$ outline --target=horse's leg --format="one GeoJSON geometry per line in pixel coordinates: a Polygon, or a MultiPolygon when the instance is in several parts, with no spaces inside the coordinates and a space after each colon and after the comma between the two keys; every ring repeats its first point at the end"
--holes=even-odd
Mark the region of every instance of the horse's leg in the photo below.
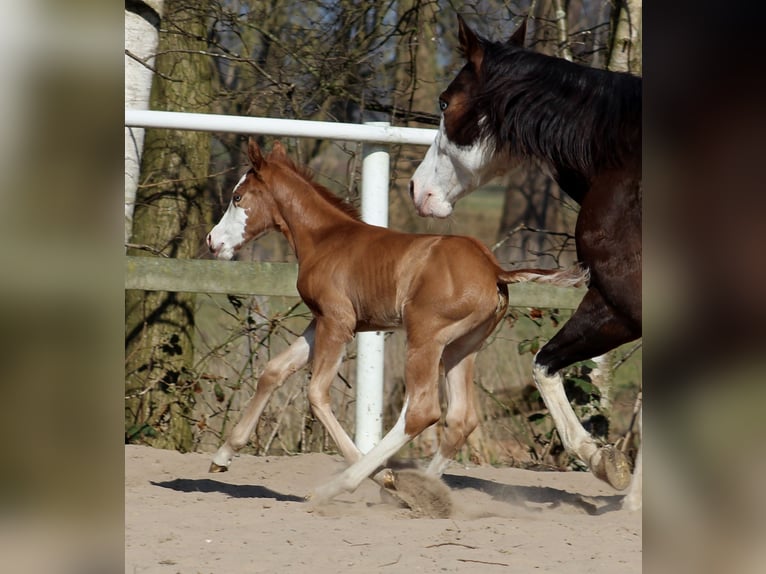
{"type": "Polygon", "coordinates": [[[209,471],[214,472],[222,472],[227,470],[231,462],[233,455],[245,445],[254,431],[261,415],[273,392],[283,384],[288,377],[307,364],[310,359],[314,345],[314,338],[316,322],[312,321],[300,337],[293,342],[287,349],[268,362],[262,375],[257,384],[256,392],[248,403],[238,422],[232,430],[226,441],[218,450],[214,456],[209,471]]]}
{"type": "MultiPolygon", "coordinates": [[[[376,470],[384,465],[386,461],[426,428],[439,420],[440,410],[438,388],[439,364],[443,346],[430,341],[424,345],[409,343],[405,375],[406,389],[403,408],[396,423],[377,445],[332,481],[316,489],[311,498],[318,501],[328,500],[345,491],[349,492],[355,490],[364,479],[371,476],[376,470]]],[[[379,474],[374,477],[377,483],[383,482],[384,487],[391,478],[379,474]]]]}
{"type": "Polygon", "coordinates": [[[581,304],[566,324],[535,356],[534,367],[534,378],[543,400],[548,408],[565,449],[589,465],[594,475],[621,490],[628,486],[630,478],[627,461],[622,452],[610,447],[601,448],[585,429],[577,418],[565,393],[560,369],[575,362],[599,355],[640,336],[640,331],[628,320],[614,311],[604,300],[596,289],[591,288],[586,294],[581,304]]]}
{"type": "Polygon", "coordinates": [[[476,412],[473,382],[473,377],[476,352],[468,354],[455,362],[446,351],[444,357],[446,377],[447,400],[448,404],[445,419],[443,433],[439,448],[427,468],[427,473],[440,477],[452,461],[456,453],[463,445],[468,437],[478,425],[478,417],[476,412]]]}
{"type": "Polygon", "coordinates": [[[316,340],[312,370],[312,377],[309,385],[308,394],[309,401],[313,412],[328,432],[346,461],[351,464],[361,458],[361,453],[357,448],[353,441],[342,427],[332,411],[330,393],[330,388],[339,369],[346,346],[353,336],[353,331],[337,323],[323,319],[317,323],[316,340]]]}
{"type": "Polygon", "coordinates": [[[642,505],[642,452],[643,446],[642,423],[642,408],[638,418],[639,438],[639,448],[637,453],[633,477],[628,491],[623,499],[623,507],[627,510],[640,510],[642,505]]]}

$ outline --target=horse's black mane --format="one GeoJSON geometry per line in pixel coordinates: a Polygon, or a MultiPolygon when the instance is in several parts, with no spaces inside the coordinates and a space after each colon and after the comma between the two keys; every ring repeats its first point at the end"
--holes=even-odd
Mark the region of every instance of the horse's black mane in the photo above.
{"type": "Polygon", "coordinates": [[[641,157],[641,97],[642,81],[640,77],[590,68],[508,44],[480,39],[485,52],[482,66],[483,88],[477,102],[480,116],[486,116],[487,120],[481,127],[497,150],[507,150],[515,155],[543,159],[560,168],[576,171],[586,177],[599,169],[619,166],[641,157]]]}

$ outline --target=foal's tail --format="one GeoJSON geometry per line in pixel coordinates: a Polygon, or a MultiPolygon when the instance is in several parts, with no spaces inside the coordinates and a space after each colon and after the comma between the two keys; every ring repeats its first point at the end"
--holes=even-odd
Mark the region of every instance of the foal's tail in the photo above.
{"type": "Polygon", "coordinates": [[[531,282],[542,283],[565,287],[581,287],[587,285],[589,278],[589,270],[578,263],[568,268],[556,270],[544,269],[521,269],[508,271],[502,270],[498,273],[498,279],[501,283],[510,284],[514,283],[531,282]]]}

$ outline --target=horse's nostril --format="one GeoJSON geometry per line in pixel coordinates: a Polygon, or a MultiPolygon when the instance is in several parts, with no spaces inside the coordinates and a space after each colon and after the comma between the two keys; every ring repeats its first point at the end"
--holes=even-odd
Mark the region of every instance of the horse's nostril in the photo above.
{"type": "Polygon", "coordinates": [[[414,183],[411,179],[410,181],[409,184],[409,194],[411,198],[412,201],[414,201],[414,183]]]}

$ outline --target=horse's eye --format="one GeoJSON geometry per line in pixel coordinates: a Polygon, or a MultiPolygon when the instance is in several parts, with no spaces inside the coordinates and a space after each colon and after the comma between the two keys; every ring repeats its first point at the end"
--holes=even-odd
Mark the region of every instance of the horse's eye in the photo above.
{"type": "Polygon", "coordinates": [[[440,98],[438,102],[439,107],[442,112],[443,112],[447,109],[448,105],[448,104],[445,100],[440,98]]]}
{"type": "Polygon", "coordinates": [[[232,199],[234,203],[239,203],[241,199],[241,195],[237,194],[234,194],[232,199]]]}

